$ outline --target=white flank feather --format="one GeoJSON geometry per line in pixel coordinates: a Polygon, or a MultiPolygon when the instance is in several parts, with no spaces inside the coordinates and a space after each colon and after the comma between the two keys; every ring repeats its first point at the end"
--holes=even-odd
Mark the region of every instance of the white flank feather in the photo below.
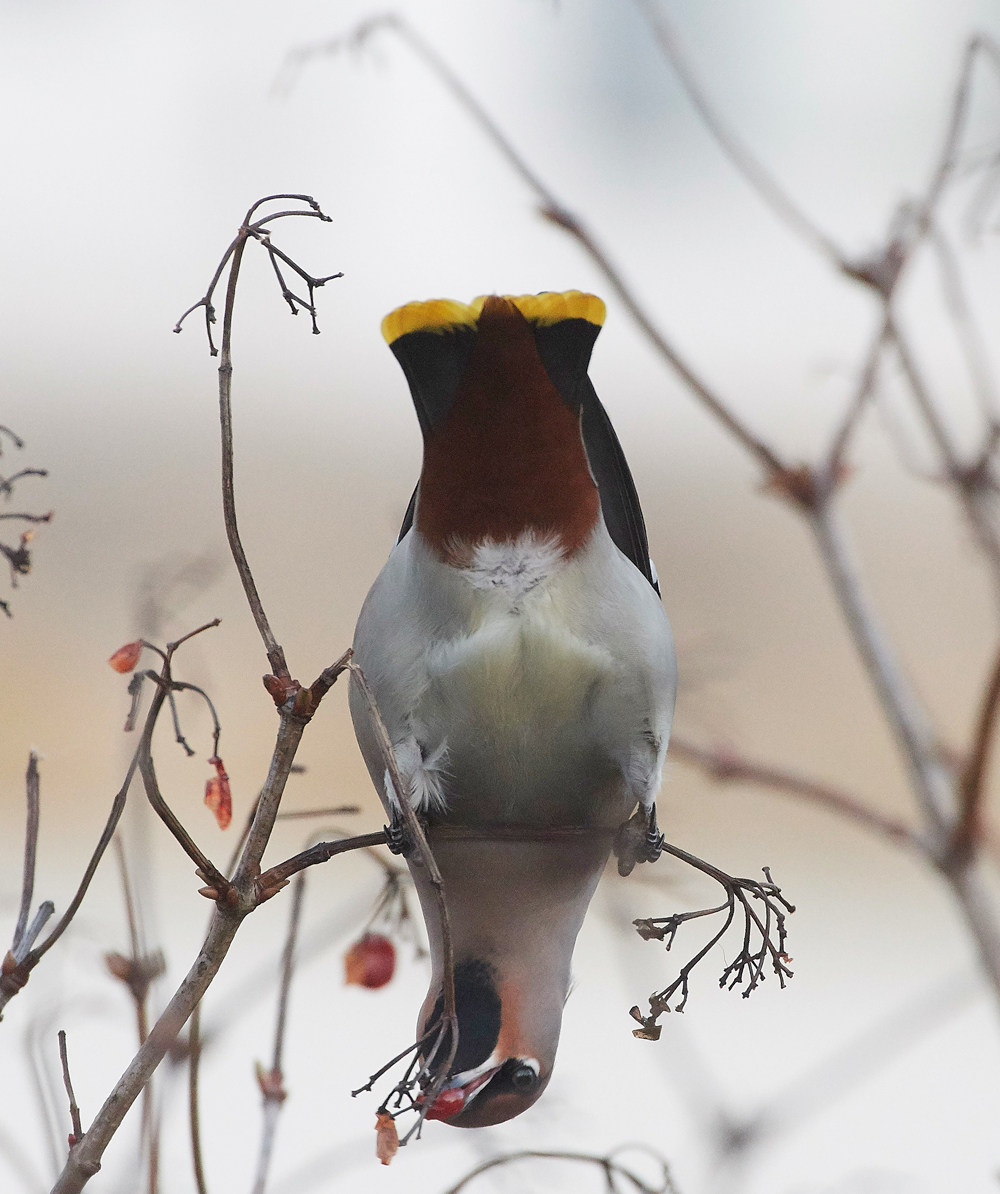
{"type": "MultiPolygon", "coordinates": [[[[443,742],[426,756],[416,738],[412,736],[395,744],[394,749],[401,778],[408,787],[411,806],[418,811],[430,810],[442,812],[446,809],[446,799],[443,788],[445,770],[444,766],[447,756],[447,743],[443,742]]],[[[384,778],[385,793],[391,805],[398,805],[398,797],[387,769],[384,778]]]]}

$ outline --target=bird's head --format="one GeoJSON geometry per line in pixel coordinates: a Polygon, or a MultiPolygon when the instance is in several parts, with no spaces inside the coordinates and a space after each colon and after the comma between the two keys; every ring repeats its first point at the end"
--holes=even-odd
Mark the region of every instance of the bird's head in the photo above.
{"type": "MultiPolygon", "coordinates": [[[[559,1036],[563,996],[550,999],[540,995],[537,984],[524,983],[523,976],[505,975],[500,967],[480,959],[466,959],[455,968],[456,1010],[459,1028],[459,1044],[444,1087],[427,1116],[461,1127],[482,1127],[504,1122],[526,1111],[542,1095],[551,1075],[559,1036]]],[[[443,1005],[440,995],[428,1015],[421,1019],[426,1028],[438,1022],[443,1005]]]]}
{"type": "MultiPolygon", "coordinates": [[[[462,840],[435,839],[433,827],[430,837],[444,884],[454,958],[455,1005],[459,1032],[456,1051],[445,1086],[430,1113],[457,1127],[482,1127],[510,1120],[532,1106],[544,1092],[553,1070],[567,995],[570,989],[573,948],[588,905],[609,852],[610,838],[599,835],[554,841],[462,840]]],[[[442,1018],[444,954],[435,894],[424,868],[411,864],[411,872],[423,906],[433,962],[431,984],[417,1023],[420,1039],[442,1018]]],[[[433,1036],[424,1043],[425,1052],[432,1047],[433,1036]]]]}

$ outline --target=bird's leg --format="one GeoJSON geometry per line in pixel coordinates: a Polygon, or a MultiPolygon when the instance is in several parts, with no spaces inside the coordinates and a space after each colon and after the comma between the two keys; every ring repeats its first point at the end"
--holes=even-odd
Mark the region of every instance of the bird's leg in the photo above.
{"type": "Polygon", "coordinates": [[[641,803],[630,819],[620,827],[616,836],[613,848],[618,860],[619,875],[626,876],[631,873],[637,863],[657,861],[662,853],[665,838],[658,828],[655,802],[647,811],[641,803]]]}
{"type": "Polygon", "coordinates": [[[659,831],[657,822],[655,801],[649,807],[647,827],[645,838],[645,854],[639,861],[656,862],[662,854],[664,842],[664,835],[659,831]]]}
{"type": "Polygon", "coordinates": [[[384,827],[387,848],[394,854],[406,857],[412,852],[414,845],[412,837],[405,823],[400,816],[396,806],[392,805],[390,815],[390,823],[384,827]]]}

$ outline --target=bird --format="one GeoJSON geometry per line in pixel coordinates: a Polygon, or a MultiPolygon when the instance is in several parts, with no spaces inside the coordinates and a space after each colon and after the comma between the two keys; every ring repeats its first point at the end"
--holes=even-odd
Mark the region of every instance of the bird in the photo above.
{"type": "MultiPolygon", "coordinates": [[[[509,1120],[534,1105],[552,1076],[578,931],[614,844],[622,873],[657,855],[656,800],[670,734],[676,687],[676,659],[634,483],[615,432],[587,374],[591,353],[606,316],[603,300],[582,291],[411,302],[387,314],[381,329],[407,380],[424,442],[420,476],[397,541],[360,611],[352,650],[388,730],[405,793],[395,792],[363,699],[352,685],[351,711],[362,755],[390,820],[389,841],[406,853],[398,801],[406,798],[421,818],[443,880],[453,943],[458,1044],[440,1100],[451,1126],[481,1127],[509,1120]]],[[[418,1020],[418,1039],[442,1017],[442,943],[426,869],[407,856],[424,914],[432,956],[432,980],[418,1020]]]]}

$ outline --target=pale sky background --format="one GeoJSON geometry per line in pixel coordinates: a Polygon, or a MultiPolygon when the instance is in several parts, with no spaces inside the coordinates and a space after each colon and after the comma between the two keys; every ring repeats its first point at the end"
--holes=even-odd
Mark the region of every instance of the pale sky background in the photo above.
{"type": "MultiPolygon", "coordinates": [[[[664,370],[573,241],[536,217],[531,196],[427,71],[390,37],[364,54],[311,63],[287,99],[271,92],[286,49],[347,31],[374,11],[364,3],[0,2],[0,154],[4,163],[0,249],[0,418],[29,442],[2,462],[48,467],[52,476],[20,486],[13,502],[56,511],[0,631],[0,936],[16,917],[26,752],[44,752],[39,894],[65,907],[123,772],[125,685],[103,661],[141,629],[139,590],[197,557],[216,579],[160,629],[167,638],[220,614],[224,625],[186,651],[179,671],[217,698],[239,820],[264,774],[275,722],[259,680],[265,661],[225,549],[217,487],[216,372],[195,317],[180,338],[170,328],[203,289],[250,201],[275,190],[315,194],[334,223],[286,221],[277,240],[317,274],[346,273],[319,293],[321,337],[284,310],[263,258],[248,251],[234,347],[238,497],[247,550],[293,672],[308,681],[348,645],[359,606],[392,542],[419,466],[419,438],[403,377],[377,330],[383,314],[409,299],[585,288],[609,300],[591,371],[633,465],[682,662],[677,729],[851,786],[883,809],[912,814],[900,767],[796,516],[760,491],[757,471],[664,370]]],[[[377,995],[341,986],[341,953],[367,917],[379,878],[364,858],[339,859],[311,877],[307,923],[329,943],[295,987],[273,1194],[375,1190],[436,1194],[480,1158],[511,1147],[598,1149],[643,1140],[669,1157],[682,1194],[989,1194],[1000,1170],[1000,1044],[996,1009],[976,982],[971,951],[946,891],[913,860],[816,811],[747,789],[719,789],[673,763],[660,806],[671,839],[743,875],[768,863],[800,909],[789,923],[796,978],[784,993],[771,981],[749,1001],[714,989],[724,961],[706,963],[684,1017],[669,1020],[658,1045],[633,1040],[626,1009],[672,977],[679,958],[620,929],[627,920],[694,905],[703,889],[664,861],[653,877],[603,885],[582,936],[555,1080],[534,1112],[500,1128],[466,1134],[435,1124],[386,1171],[374,1163],[373,1098],[350,1101],[347,1092],[409,1039],[427,974],[407,957],[395,982],[377,995]],[[801,1118],[728,1173],[715,1162],[718,1115],[747,1116],[784,1091],[801,1118]]],[[[412,0],[397,6],[457,69],[556,194],[586,219],[676,344],[750,423],[794,458],[815,455],[846,402],[876,313],[872,300],[792,238],[726,163],[626,0],[412,0]]],[[[862,253],[880,241],[896,203],[924,185],[940,140],[964,41],[976,29],[1000,36],[1000,9],[985,0],[672,0],[664,6],[717,105],[806,210],[846,251],[862,253]]],[[[901,468],[892,445],[903,413],[890,386],[885,407],[865,422],[846,505],[869,585],[947,742],[963,744],[996,636],[995,609],[964,530],[942,495],[901,468]]],[[[132,1056],[131,1016],[100,955],[126,946],[116,875],[108,860],[74,929],[39,968],[0,1026],[0,1190],[48,1189],[53,1162],[28,1079],[26,1040],[53,1062],[57,1028],[67,1028],[85,1123],[132,1056]],[[35,1181],[22,1181],[3,1149],[13,1139],[35,1181]]],[[[212,1194],[249,1189],[260,1119],[250,1063],[270,1050],[274,974],[288,903],[275,899],[246,925],[205,1007],[206,1020],[232,1029],[205,1067],[207,1160],[212,1194]]],[[[164,945],[170,969],[154,998],[162,1001],[193,957],[207,912],[187,864],[146,815],[136,790],[127,818],[153,943],[164,945]]],[[[362,802],[359,830],[381,823],[336,690],[305,738],[290,806],[362,802]]],[[[948,415],[971,437],[972,405],[928,270],[914,277],[903,310],[948,415]]],[[[201,806],[209,726],[193,709],[184,722],[199,758],[186,760],[164,726],[157,766],[174,807],[214,857],[231,848],[201,806]]],[[[962,250],[986,340],[1000,317],[996,234],[962,250]]],[[[166,1112],[164,1194],[192,1191],[180,1080],[166,1112]]],[[[598,1175],[547,1168],[501,1171],[472,1190],[599,1189],[598,1175]]],[[[134,1124],[121,1132],[92,1190],[134,1190],[134,1124]]],[[[976,86],[974,145],[1000,131],[1000,86],[983,71],[976,86]]],[[[273,857],[297,851],[306,829],[281,829],[273,857]]]]}

